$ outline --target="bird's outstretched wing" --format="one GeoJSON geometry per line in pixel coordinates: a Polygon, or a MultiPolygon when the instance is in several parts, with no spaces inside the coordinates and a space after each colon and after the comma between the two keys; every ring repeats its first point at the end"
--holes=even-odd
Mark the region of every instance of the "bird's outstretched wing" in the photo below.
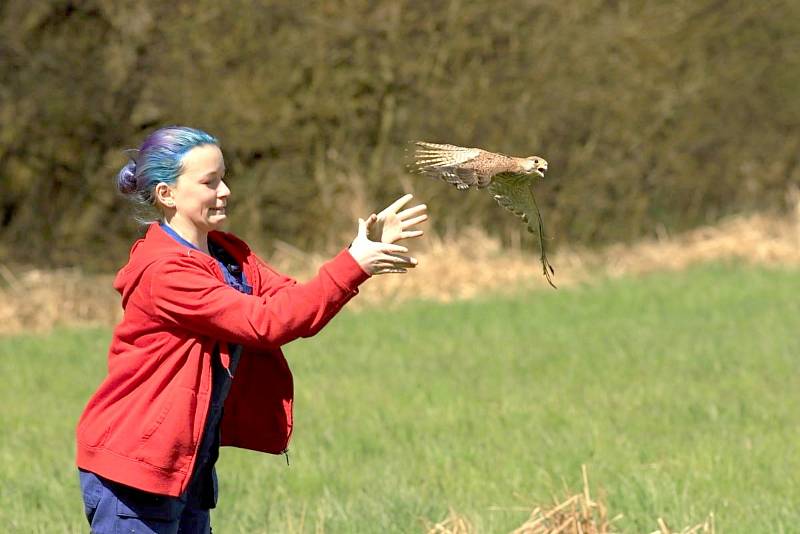
{"type": "Polygon", "coordinates": [[[541,259],[544,275],[551,286],[557,288],[550,277],[554,273],[554,269],[549,263],[546,256],[546,244],[542,219],[534,195],[530,177],[525,175],[508,173],[503,173],[495,176],[488,188],[494,199],[503,207],[520,217],[526,224],[528,231],[532,233],[538,232],[541,250],[541,259]],[[533,222],[533,216],[538,220],[535,230],[533,222]]]}
{"type": "Polygon", "coordinates": [[[441,179],[455,186],[459,189],[466,189],[481,182],[474,169],[463,166],[477,158],[482,154],[482,149],[461,147],[453,145],[422,142],[416,142],[417,147],[414,154],[415,162],[415,170],[432,177],[441,179]]]}

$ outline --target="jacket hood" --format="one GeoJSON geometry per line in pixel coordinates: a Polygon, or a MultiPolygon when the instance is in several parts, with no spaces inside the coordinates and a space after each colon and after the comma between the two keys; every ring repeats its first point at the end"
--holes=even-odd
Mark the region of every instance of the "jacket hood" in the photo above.
{"type": "MultiPolygon", "coordinates": [[[[162,229],[159,223],[150,223],[144,237],[136,241],[131,248],[127,264],[118,271],[112,286],[122,295],[122,306],[125,307],[131,294],[138,286],[146,269],[158,260],[171,256],[184,256],[188,255],[207,265],[213,270],[215,264],[215,260],[203,252],[188,248],[184,244],[179,243],[162,229]]],[[[223,246],[241,265],[250,254],[250,249],[245,243],[231,234],[218,231],[211,231],[208,238],[223,246]]]]}

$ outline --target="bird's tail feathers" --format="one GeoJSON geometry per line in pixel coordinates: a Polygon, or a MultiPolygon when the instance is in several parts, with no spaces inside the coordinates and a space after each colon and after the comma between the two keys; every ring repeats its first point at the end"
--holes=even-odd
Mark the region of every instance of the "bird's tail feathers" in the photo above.
{"type": "Polygon", "coordinates": [[[427,142],[419,141],[414,142],[417,146],[438,151],[443,150],[450,151],[463,150],[466,148],[450,144],[443,144],[427,142]]]}
{"type": "Polygon", "coordinates": [[[458,155],[463,153],[467,149],[455,145],[434,143],[418,141],[414,143],[417,145],[414,155],[415,161],[415,169],[419,172],[424,172],[432,168],[452,166],[460,162],[458,155]]]}

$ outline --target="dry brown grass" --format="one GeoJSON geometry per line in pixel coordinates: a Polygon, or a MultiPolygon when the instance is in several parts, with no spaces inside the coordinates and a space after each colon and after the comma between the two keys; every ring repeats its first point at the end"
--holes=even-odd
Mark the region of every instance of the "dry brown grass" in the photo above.
{"type": "MultiPolygon", "coordinates": [[[[613,524],[623,517],[620,514],[609,520],[607,507],[599,500],[594,500],[591,495],[585,464],[582,468],[583,482],[583,491],[567,497],[561,501],[555,500],[551,506],[537,506],[532,510],[528,519],[509,534],[613,534],[619,531],[614,528],[613,524]]],[[[448,516],[441,522],[427,525],[427,534],[475,534],[477,531],[468,520],[451,509],[448,516]]],[[[658,529],[650,534],[715,534],[713,512],[703,523],[677,531],[671,530],[662,518],[657,518],[658,529]]]]}
{"type": "Polygon", "coordinates": [[[0,312],[0,334],[24,331],[42,331],[57,325],[112,325],[121,318],[120,296],[112,289],[113,275],[86,275],[75,269],[44,270],[30,269],[17,274],[0,264],[0,312]]]}
{"type": "MultiPolygon", "coordinates": [[[[783,217],[759,214],[729,218],[714,226],[702,227],[681,235],[670,236],[662,232],[658,239],[644,240],[632,245],[612,245],[597,251],[562,246],[551,260],[557,269],[555,281],[561,288],[606,277],[617,277],[683,269],[694,264],[723,259],[732,259],[752,264],[800,266],[800,193],[796,193],[795,212],[783,217]]],[[[421,266],[404,276],[383,276],[364,286],[354,304],[358,306],[395,303],[410,298],[446,301],[470,298],[486,292],[512,292],[522,288],[549,289],[542,274],[538,256],[529,251],[509,250],[502,247],[499,241],[477,228],[467,228],[455,240],[429,234],[413,251],[421,266]]],[[[325,259],[319,256],[306,256],[288,246],[279,249],[279,253],[273,260],[283,267],[301,269],[303,265],[317,265],[325,259]]],[[[305,276],[314,274],[306,269],[305,276]]]]}
{"type": "MultiPolygon", "coordinates": [[[[562,247],[551,259],[557,270],[555,281],[561,288],[602,278],[644,274],[656,271],[679,270],[697,263],[728,258],[753,264],[800,266],[800,192],[795,192],[795,209],[789,216],[781,217],[759,214],[730,218],[717,225],[699,228],[685,234],[674,236],[663,234],[657,239],[647,240],[631,245],[613,245],[598,251],[562,247]]],[[[469,298],[487,292],[510,292],[525,288],[539,288],[549,290],[542,275],[538,258],[534,253],[503,249],[498,241],[473,227],[464,231],[455,239],[430,234],[418,244],[410,244],[421,265],[406,276],[381,276],[362,287],[361,295],[353,302],[353,306],[391,305],[410,298],[444,301],[469,298]]],[[[45,271],[33,269],[14,272],[0,263],[0,333],[47,329],[55,325],[97,324],[111,325],[120,319],[119,297],[111,287],[112,275],[88,276],[76,270],[45,271]]],[[[324,256],[306,253],[283,243],[270,260],[276,267],[303,280],[313,275],[317,266],[325,260],[324,256]]]]}

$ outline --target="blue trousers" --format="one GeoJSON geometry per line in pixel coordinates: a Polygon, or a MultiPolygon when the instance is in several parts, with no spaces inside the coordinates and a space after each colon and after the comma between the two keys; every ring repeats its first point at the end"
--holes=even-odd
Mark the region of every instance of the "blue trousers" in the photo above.
{"type": "Polygon", "coordinates": [[[150,493],[111,481],[84,470],[79,470],[79,475],[86,516],[93,534],[143,533],[148,534],[211,534],[209,509],[196,508],[188,496],[172,497],[150,493]]]}

